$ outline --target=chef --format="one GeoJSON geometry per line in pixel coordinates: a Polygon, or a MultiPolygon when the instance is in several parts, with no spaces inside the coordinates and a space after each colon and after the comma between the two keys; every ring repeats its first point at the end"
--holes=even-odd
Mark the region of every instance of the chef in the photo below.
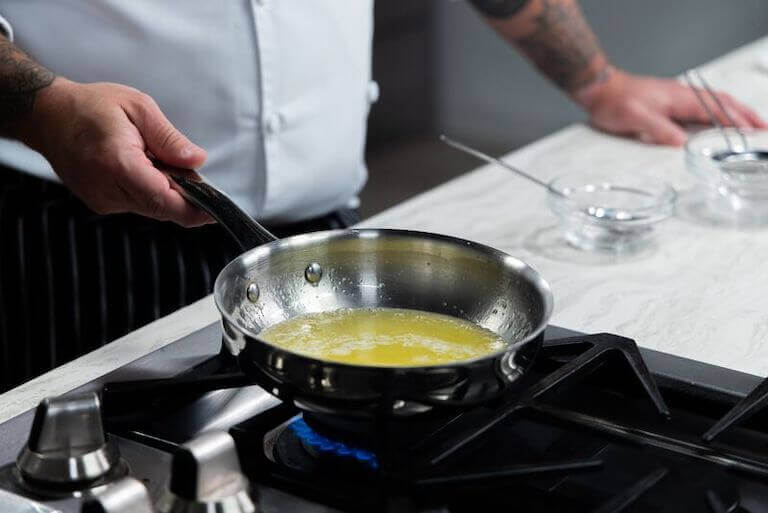
{"type": "MultiPolygon", "coordinates": [[[[170,221],[186,227],[208,224],[211,219],[184,200],[147,158],[148,153],[173,166],[199,168],[245,210],[284,234],[315,229],[344,227],[355,221],[356,196],[365,183],[364,143],[367,112],[379,94],[371,76],[372,0],[229,0],[225,2],[154,0],[0,0],[0,175],[0,187],[25,206],[16,211],[6,206],[3,219],[23,218],[53,198],[64,202],[56,216],[70,219],[80,234],[99,228],[105,233],[122,233],[127,241],[161,241],[153,258],[162,262],[164,251],[189,259],[189,233],[156,221],[170,221]],[[138,221],[129,215],[93,218],[83,214],[82,203],[98,214],[132,213],[154,219],[138,221]],[[61,182],[71,193],[51,181],[61,182]]],[[[632,75],[611,65],[574,0],[471,0],[490,25],[576,103],[585,108],[594,127],[654,143],[680,145],[686,140],[681,123],[708,121],[692,93],[675,81],[632,75]]],[[[208,292],[211,280],[189,280],[205,284],[169,303],[156,293],[157,308],[116,328],[102,329],[103,342],[208,292]]],[[[196,232],[197,242],[205,239],[207,272],[214,275],[234,249],[218,227],[210,226],[196,232]],[[209,257],[221,247],[223,258],[209,257]]],[[[79,287],[94,294],[110,280],[125,274],[126,263],[113,258],[90,258],[83,252],[109,250],[79,246],[77,258],[103,263],[105,277],[100,285],[79,287]]],[[[4,275],[18,273],[18,235],[3,228],[0,243],[4,275]]],[[[751,127],[766,126],[756,114],[727,95],[719,95],[738,124],[751,127]]],[[[51,318],[38,304],[29,323],[14,326],[15,315],[5,315],[7,339],[17,340],[22,332],[51,318]]],[[[54,280],[42,266],[36,271],[41,284],[54,280]]],[[[108,317],[113,304],[100,305],[102,316],[108,317]]],[[[73,249],[50,243],[50,252],[73,249]]],[[[186,273],[198,268],[186,260],[186,273]]],[[[154,274],[142,276],[142,280],[160,279],[154,274]]],[[[91,317],[81,312],[84,327],[91,317]]],[[[137,304],[145,300],[136,288],[137,304]]]]}

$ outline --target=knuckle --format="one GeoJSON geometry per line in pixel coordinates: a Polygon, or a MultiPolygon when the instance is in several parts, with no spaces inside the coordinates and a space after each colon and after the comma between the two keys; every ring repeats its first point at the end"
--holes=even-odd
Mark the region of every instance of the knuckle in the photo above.
{"type": "Polygon", "coordinates": [[[728,108],[733,108],[737,103],[735,99],[730,95],[726,93],[719,93],[718,98],[722,104],[728,108]]]}
{"type": "Polygon", "coordinates": [[[106,160],[110,156],[120,149],[120,143],[108,135],[105,135],[98,138],[94,143],[92,148],[96,156],[100,156],[106,160]]]}
{"type": "Polygon", "coordinates": [[[153,98],[147,94],[140,91],[136,90],[130,94],[127,101],[131,114],[144,123],[152,117],[152,112],[156,105],[153,98]]]}
{"type": "Polygon", "coordinates": [[[166,203],[162,194],[158,193],[150,193],[145,198],[145,207],[148,215],[156,219],[165,219],[166,209],[166,203]]]}
{"type": "Polygon", "coordinates": [[[124,149],[118,149],[113,152],[111,167],[112,172],[122,177],[129,177],[135,168],[134,161],[134,155],[130,152],[124,149]]]}
{"type": "Polygon", "coordinates": [[[132,94],[136,94],[141,92],[136,88],[128,85],[123,84],[105,83],[101,83],[105,86],[114,87],[116,87],[127,93],[132,94]]]}
{"type": "Polygon", "coordinates": [[[148,106],[152,106],[156,105],[155,101],[153,97],[146,93],[141,91],[137,91],[137,100],[142,104],[148,106]]]}
{"type": "Polygon", "coordinates": [[[99,172],[113,172],[117,169],[122,169],[124,151],[121,149],[120,145],[115,143],[115,141],[108,137],[99,140],[95,142],[86,149],[84,149],[81,155],[84,162],[88,166],[99,172]]]}
{"type": "Polygon", "coordinates": [[[171,148],[176,145],[182,142],[182,137],[179,132],[170,126],[165,126],[162,130],[160,134],[159,142],[161,147],[166,149],[171,148]]]}
{"type": "Polygon", "coordinates": [[[129,91],[131,102],[140,107],[144,107],[152,105],[153,101],[154,101],[151,96],[137,89],[131,88],[129,91]]]}

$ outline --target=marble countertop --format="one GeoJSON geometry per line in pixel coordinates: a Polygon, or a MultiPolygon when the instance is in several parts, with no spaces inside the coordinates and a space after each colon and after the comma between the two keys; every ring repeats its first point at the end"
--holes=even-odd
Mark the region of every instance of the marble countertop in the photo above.
{"type": "MultiPolygon", "coordinates": [[[[531,264],[550,282],[555,298],[554,324],[585,332],[613,332],[636,339],[639,345],[759,375],[768,373],[768,229],[738,230],[712,226],[681,210],[676,216],[660,225],[656,248],[637,256],[619,259],[601,257],[567,248],[558,234],[556,217],[547,209],[546,193],[496,166],[484,166],[365,221],[363,227],[400,228],[437,232],[470,239],[497,247],[531,264]]],[[[677,189],[682,199],[691,198],[693,180],[686,171],[681,149],[651,146],[603,134],[581,125],[572,125],[503,158],[546,181],[561,174],[599,169],[620,173],[641,173],[665,179],[677,189]]],[[[1,395],[0,423],[35,406],[42,398],[66,392],[130,362],[219,319],[210,296],[1,395]]],[[[768,72],[762,64],[768,54],[768,37],[716,60],[701,68],[713,86],[732,93],[768,118],[768,72]]]]}

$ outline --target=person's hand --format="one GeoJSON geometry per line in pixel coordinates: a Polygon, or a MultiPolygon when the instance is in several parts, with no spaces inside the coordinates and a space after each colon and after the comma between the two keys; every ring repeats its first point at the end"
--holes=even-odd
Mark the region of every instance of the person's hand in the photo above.
{"type": "Polygon", "coordinates": [[[59,77],[48,87],[39,92],[33,110],[21,127],[20,139],[46,157],[65,185],[98,214],[131,212],[162,220],[170,220],[184,226],[198,226],[212,221],[209,216],[189,203],[171,186],[168,178],[154,167],[147,156],[147,151],[163,162],[180,168],[197,168],[207,160],[205,151],[192,143],[169,122],[151,97],[132,88],[112,83],[79,84],[59,77]]]}
{"type": "MultiPolygon", "coordinates": [[[[686,85],[674,80],[632,75],[613,69],[606,79],[576,92],[572,97],[588,111],[593,126],[606,132],[634,137],[645,142],[669,145],[683,145],[688,137],[682,125],[689,123],[711,123],[706,111],[697,100],[696,96],[686,85]]],[[[718,97],[738,126],[746,128],[767,128],[768,124],[753,111],[726,93],[716,92],[718,97]]],[[[713,103],[711,108],[723,125],[729,125],[728,120],[713,103]]]]}

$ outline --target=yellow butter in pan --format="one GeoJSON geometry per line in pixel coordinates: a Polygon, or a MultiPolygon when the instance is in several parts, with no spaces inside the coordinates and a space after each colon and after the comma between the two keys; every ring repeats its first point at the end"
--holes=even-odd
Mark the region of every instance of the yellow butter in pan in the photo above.
{"type": "Polygon", "coordinates": [[[480,357],[504,348],[504,341],[497,335],[468,321],[444,315],[407,309],[372,308],[368,309],[346,309],[301,315],[271,326],[260,333],[260,338],[272,344],[294,352],[320,359],[361,365],[400,366],[413,366],[443,364],[480,357]]]}

